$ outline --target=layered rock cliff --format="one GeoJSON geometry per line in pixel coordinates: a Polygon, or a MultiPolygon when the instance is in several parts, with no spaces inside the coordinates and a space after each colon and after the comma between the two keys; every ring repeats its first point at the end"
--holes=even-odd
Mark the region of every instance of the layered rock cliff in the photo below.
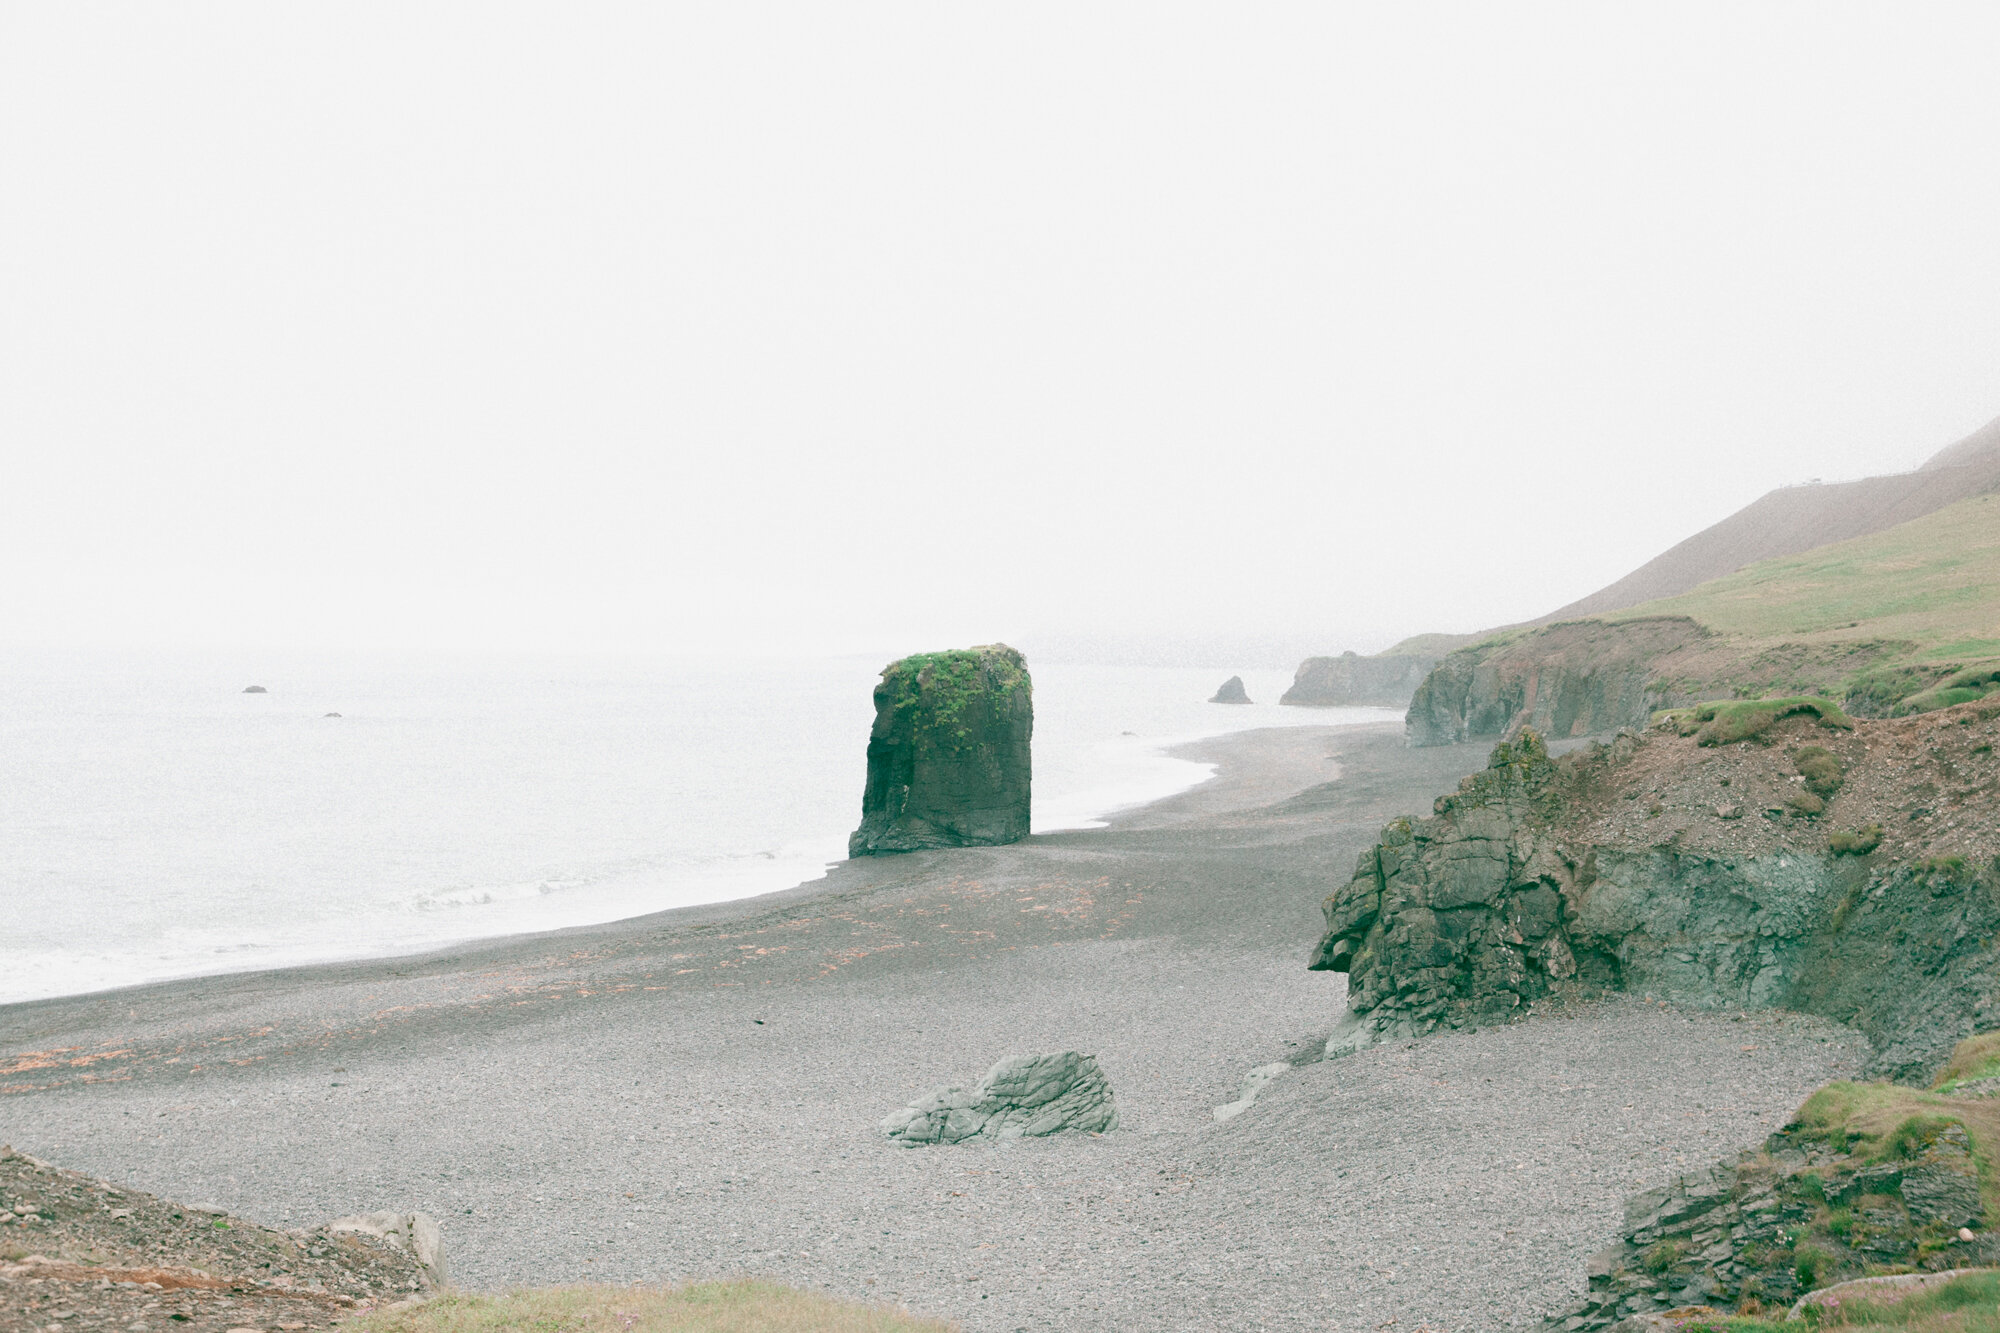
{"type": "Polygon", "coordinates": [[[1435,656],[1403,654],[1359,655],[1350,651],[1337,656],[1306,658],[1297,669],[1294,681],[1280,699],[1280,704],[1306,706],[1371,706],[1398,707],[1405,706],[1438,661],[1435,656]]]}
{"type": "Polygon", "coordinates": [[[1028,835],[1031,773],[1032,683],[1021,654],[1004,644],[905,657],[885,668],[874,692],[876,715],[869,739],[862,823],[850,839],[849,856],[938,848],[1011,843],[1028,835]]]}
{"type": "Polygon", "coordinates": [[[1847,682],[1911,650],[1909,643],[1868,637],[1830,642],[1745,642],[1711,632],[1687,616],[1658,616],[1619,621],[1580,620],[1490,640],[1448,654],[1417,688],[1406,713],[1406,733],[1412,746],[1448,745],[1486,737],[1507,738],[1528,727],[1551,739],[1575,738],[1646,726],[1653,712],[1709,699],[1830,690],[1856,704],[1847,682]]]}
{"type": "Polygon", "coordinates": [[[2000,874],[1993,854],[2000,849],[2000,704],[1982,703],[1921,717],[1832,731],[1810,716],[1788,717],[1742,743],[1712,746],[1668,730],[1634,734],[1553,761],[1533,730],[1495,748],[1490,766],[1438,801],[1431,818],[1393,822],[1324,905],[1327,928],[1310,965],[1348,973],[1350,1011],[1328,1049],[1336,1053],[1388,1036],[1508,1019],[1550,994],[1601,989],[1639,991],[1694,1006],[1788,1007],[1854,1024],[1877,1044],[1877,1071],[1902,1079],[1928,1073],[1957,1040],[2000,1019],[2000,874]]]}

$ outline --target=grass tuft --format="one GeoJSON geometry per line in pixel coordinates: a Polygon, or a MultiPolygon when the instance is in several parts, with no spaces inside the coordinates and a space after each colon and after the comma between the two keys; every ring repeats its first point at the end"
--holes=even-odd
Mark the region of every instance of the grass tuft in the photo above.
{"type": "Polygon", "coordinates": [[[1874,823],[1857,830],[1838,832],[1831,835],[1829,841],[1830,849],[1837,855],[1864,855],[1873,851],[1881,844],[1884,832],[1881,824],[1874,823]]]}
{"type": "Polygon", "coordinates": [[[2000,1074],[2000,1030],[1976,1035],[1959,1043],[1934,1083],[1933,1090],[1946,1095],[1959,1084],[2000,1074]]]}
{"type": "Polygon", "coordinates": [[[1844,782],[1844,767],[1838,757],[1822,746],[1805,746],[1794,757],[1796,771],[1806,779],[1805,786],[1812,793],[1824,799],[1834,796],[1844,782]]]}
{"type": "Polygon", "coordinates": [[[522,1290],[500,1296],[451,1291],[409,1308],[379,1311],[342,1322],[343,1333],[951,1333],[957,1326],[882,1307],[853,1304],[760,1279],[694,1283],[674,1288],[583,1285],[522,1290]]]}
{"type": "Polygon", "coordinates": [[[1966,1274],[1940,1286],[1901,1299],[1869,1299],[1858,1293],[1827,1310],[1810,1307],[1802,1320],[1761,1317],[1730,1317],[1697,1319],[1680,1325],[1681,1333],[1793,1333],[1813,1329],[1897,1329],[1909,1333],[2000,1333],[2000,1270],[1987,1269],[1966,1274]]]}
{"type": "Polygon", "coordinates": [[[1694,735],[1698,745],[1712,746],[1748,740],[1761,735],[1786,717],[1814,714],[1824,728],[1852,730],[1853,720],[1837,705],[1822,697],[1801,695],[1781,698],[1711,701],[1690,708],[1662,711],[1652,717],[1652,725],[1671,727],[1681,735],[1694,735]]]}

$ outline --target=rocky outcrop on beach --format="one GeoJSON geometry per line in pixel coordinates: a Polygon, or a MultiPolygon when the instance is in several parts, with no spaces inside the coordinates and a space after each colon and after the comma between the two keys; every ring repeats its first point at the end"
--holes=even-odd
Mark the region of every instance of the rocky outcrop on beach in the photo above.
{"type": "Polygon", "coordinates": [[[1581,1303],[1549,1318],[1549,1327],[1575,1333],[1618,1328],[1651,1312],[1701,1305],[1780,1312],[1795,1303],[1822,1303],[1829,1291],[1886,1268],[1923,1273],[1931,1280],[1956,1269],[2000,1262],[2000,1234],[1986,1232],[1973,1127],[1991,1124],[1992,1111],[1981,1101],[1913,1094],[1904,1089],[1837,1083],[1812,1096],[1792,1122],[1757,1149],[1628,1198],[1618,1239],[1589,1259],[1587,1295],[1581,1303]]]}
{"type": "Polygon", "coordinates": [[[423,1214],[377,1214],[306,1231],[279,1231],[212,1208],[186,1205],[72,1172],[0,1147],[0,1327],[41,1328],[56,1320],[120,1329],[160,1323],[201,1333],[244,1327],[318,1329],[378,1305],[435,1289],[444,1276],[437,1224],[423,1214]],[[394,1219],[386,1228],[369,1225],[377,1219],[394,1219]]]}
{"type": "Polygon", "coordinates": [[[1327,927],[1310,965],[1348,973],[1350,1011],[1328,1047],[1335,1054],[1390,1036],[1506,1020],[1551,995],[1619,989],[1700,1007],[1793,1008],[1857,1026],[1877,1046],[1875,1070],[1898,1079],[1924,1076],[1967,1032],[2000,1019],[2000,902],[1999,705],[1979,704],[1915,718],[1831,731],[1811,714],[1777,720],[1738,743],[1715,745],[1670,729],[1628,734],[1554,761],[1533,730],[1495,748],[1489,766],[1437,801],[1431,818],[1395,820],[1323,906],[1327,927]]]}
{"type": "Polygon", "coordinates": [[[886,1117],[879,1126],[887,1137],[907,1147],[1026,1137],[1040,1137],[1071,1130],[1101,1133],[1117,1128],[1117,1110],[1111,1090],[1094,1056],[1070,1052],[1014,1057],[996,1063],[976,1088],[940,1087],[886,1117]]]}
{"type": "Polygon", "coordinates": [[[1249,704],[1253,701],[1249,698],[1244,682],[1240,676],[1232,676],[1220,686],[1209,702],[1217,704],[1249,704]]]}
{"type": "Polygon", "coordinates": [[[867,774],[861,825],[850,838],[849,856],[1017,842],[1028,834],[1030,808],[1032,685],[1023,658],[1015,649],[998,644],[908,657],[886,667],[874,692],[876,714],[867,749],[867,774]]]}
{"type": "Polygon", "coordinates": [[[1438,660],[1435,656],[1400,654],[1359,655],[1351,651],[1339,655],[1307,658],[1296,669],[1294,682],[1280,698],[1280,704],[1300,706],[1367,706],[1400,707],[1406,705],[1438,660]]]}

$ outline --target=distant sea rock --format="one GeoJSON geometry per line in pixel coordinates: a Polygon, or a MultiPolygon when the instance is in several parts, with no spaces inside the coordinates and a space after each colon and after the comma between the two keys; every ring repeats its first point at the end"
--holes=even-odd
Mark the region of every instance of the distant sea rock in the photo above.
{"type": "Polygon", "coordinates": [[[1224,682],[1209,702],[1219,704],[1249,704],[1253,702],[1248,695],[1241,676],[1233,676],[1224,682]]]}
{"type": "Polygon", "coordinates": [[[885,1118],[880,1127],[889,1138],[907,1146],[1044,1136],[1068,1130],[1102,1133],[1117,1127],[1117,1111],[1109,1085],[1093,1056],[1069,1051],[1005,1059],[995,1064],[975,1090],[941,1086],[885,1118]]]}
{"type": "Polygon", "coordinates": [[[1407,705],[1438,659],[1429,655],[1389,654],[1362,656],[1350,651],[1335,657],[1312,657],[1299,665],[1292,685],[1278,701],[1283,705],[1306,706],[1368,706],[1401,707],[1407,705]]]}
{"type": "Polygon", "coordinates": [[[243,693],[248,694],[264,694],[268,692],[265,686],[257,685],[251,685],[244,688],[243,693]]]}
{"type": "Polygon", "coordinates": [[[861,825],[850,838],[849,856],[940,848],[1007,844],[1027,836],[1029,824],[1033,685],[1020,652],[1002,644],[910,656],[886,667],[874,692],[876,714],[867,749],[867,773],[861,825]]]}

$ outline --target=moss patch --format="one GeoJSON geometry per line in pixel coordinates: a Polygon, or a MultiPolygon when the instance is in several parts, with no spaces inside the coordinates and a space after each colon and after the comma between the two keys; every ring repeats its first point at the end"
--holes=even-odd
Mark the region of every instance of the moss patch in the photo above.
{"type": "Polygon", "coordinates": [[[2000,1076],[2000,1031],[1978,1034],[1959,1043],[1934,1082],[1932,1090],[1946,1095],[1958,1085],[1978,1079],[2000,1076]]]}
{"type": "Polygon", "coordinates": [[[1670,727],[1681,735],[1694,735],[1698,745],[1709,746],[1728,744],[1759,737],[1784,718],[1809,714],[1817,717],[1821,725],[1830,729],[1852,730],[1854,722],[1838,705],[1825,698],[1804,695],[1778,698],[1712,701],[1683,709],[1665,710],[1652,716],[1654,726],[1670,727]]]}
{"type": "Polygon", "coordinates": [[[984,699],[998,703],[1017,692],[1030,689],[1029,677],[1010,650],[995,646],[915,654],[891,664],[883,671],[883,689],[889,692],[897,710],[914,710],[913,735],[921,742],[948,749],[960,749],[975,743],[972,712],[984,699]]]}
{"type": "Polygon", "coordinates": [[[1884,832],[1882,825],[1875,823],[1856,830],[1836,832],[1829,837],[1830,850],[1837,855],[1865,855],[1875,850],[1883,840],[1884,832]]]}

